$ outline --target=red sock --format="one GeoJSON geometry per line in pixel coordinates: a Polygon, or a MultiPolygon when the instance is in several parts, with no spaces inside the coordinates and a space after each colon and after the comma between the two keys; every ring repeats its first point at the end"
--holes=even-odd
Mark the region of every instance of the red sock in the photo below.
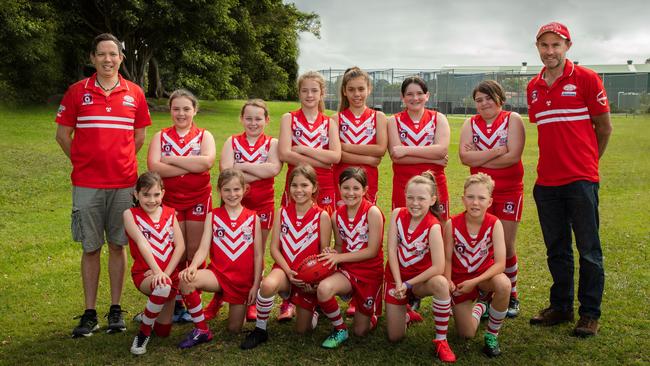
{"type": "Polygon", "coordinates": [[[147,336],[151,336],[151,330],[155,321],[163,307],[166,301],[170,298],[175,297],[175,291],[168,285],[163,286],[159,286],[153,289],[152,293],[149,297],[143,313],[142,320],[140,327],[140,331],[147,336]]]}
{"type": "Polygon", "coordinates": [[[324,314],[329,318],[333,325],[335,329],[339,330],[347,328],[342,318],[339,306],[337,302],[334,297],[333,297],[328,300],[323,302],[319,301],[319,305],[324,314]]]}
{"type": "Polygon", "coordinates": [[[167,337],[170,335],[172,324],[163,324],[156,322],[155,321],[153,328],[155,335],[162,338],[167,337]]]}
{"type": "Polygon", "coordinates": [[[517,282],[518,266],[517,256],[515,255],[510,258],[506,259],[505,269],[504,272],[509,279],[511,283],[511,296],[517,298],[517,291],[516,286],[517,282]]]}
{"type": "Polygon", "coordinates": [[[197,291],[194,291],[189,294],[183,295],[183,299],[186,305],[187,305],[187,309],[191,316],[196,328],[203,330],[207,330],[208,329],[203,312],[201,298],[197,291]]]}

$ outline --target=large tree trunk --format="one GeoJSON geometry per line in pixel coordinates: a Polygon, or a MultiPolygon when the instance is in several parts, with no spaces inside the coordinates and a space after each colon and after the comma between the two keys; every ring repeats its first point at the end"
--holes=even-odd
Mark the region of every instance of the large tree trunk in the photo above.
{"type": "Polygon", "coordinates": [[[152,97],[158,98],[158,99],[162,98],[164,94],[164,90],[161,78],[160,77],[159,66],[156,57],[152,57],[149,62],[148,75],[148,85],[147,96],[152,97]]]}

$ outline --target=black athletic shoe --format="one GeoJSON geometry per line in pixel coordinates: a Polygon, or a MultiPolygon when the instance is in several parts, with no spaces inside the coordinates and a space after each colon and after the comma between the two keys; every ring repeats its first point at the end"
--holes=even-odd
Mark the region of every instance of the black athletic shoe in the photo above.
{"type": "Polygon", "coordinates": [[[78,326],[73,329],[72,334],[72,338],[83,337],[87,337],[92,336],[93,332],[99,329],[97,317],[96,312],[87,311],[83,314],[75,317],[74,319],[80,319],[78,326]]]}
{"type": "Polygon", "coordinates": [[[107,333],[113,333],[122,332],[126,330],[126,326],[122,314],[127,312],[121,309],[120,305],[111,305],[109,312],[105,316],[108,320],[107,333]]]}
{"type": "Polygon", "coordinates": [[[498,341],[498,338],[494,335],[487,332],[484,336],[484,340],[485,344],[483,348],[483,353],[490,358],[500,356],[501,352],[498,341]]]}
{"type": "Polygon", "coordinates": [[[248,334],[244,340],[240,345],[241,349],[245,350],[254,348],[268,340],[268,333],[266,330],[256,327],[255,329],[248,334]]]}

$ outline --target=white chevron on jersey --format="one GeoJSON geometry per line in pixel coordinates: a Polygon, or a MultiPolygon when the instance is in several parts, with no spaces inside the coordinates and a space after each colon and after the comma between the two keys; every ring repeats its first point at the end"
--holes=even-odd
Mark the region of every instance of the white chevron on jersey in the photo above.
{"type": "Polygon", "coordinates": [[[232,141],[236,146],[237,151],[241,153],[244,162],[262,163],[266,162],[268,157],[267,148],[267,143],[262,144],[258,149],[249,153],[250,147],[243,147],[237,139],[233,137],[232,141]]]}
{"type": "Polygon", "coordinates": [[[251,230],[252,223],[255,218],[254,214],[251,216],[238,227],[234,230],[231,230],[228,225],[221,220],[218,216],[213,215],[213,227],[217,227],[223,229],[224,235],[221,237],[217,236],[213,230],[213,241],[228,257],[232,262],[236,261],[239,257],[253,242],[252,235],[248,241],[244,237],[244,229],[247,228],[251,230]]]}
{"type": "Polygon", "coordinates": [[[424,230],[420,236],[409,241],[405,234],[401,218],[398,218],[396,222],[399,237],[401,238],[398,245],[398,258],[401,266],[405,268],[416,263],[420,262],[429,251],[428,239],[429,229],[424,230]],[[421,244],[419,249],[417,244],[421,244]]]}
{"type": "MultiPolygon", "coordinates": [[[[285,208],[282,211],[282,224],[286,225],[287,229],[286,233],[282,232],[280,238],[282,250],[289,259],[293,263],[296,257],[304,250],[314,243],[314,241],[320,236],[316,232],[318,229],[318,222],[320,219],[321,214],[316,214],[310,222],[304,223],[301,229],[298,230],[290,219],[285,208]]],[[[320,246],[320,243],[316,244],[320,246]]]]}
{"type": "Polygon", "coordinates": [[[153,227],[142,218],[136,215],[134,215],[139,228],[151,246],[152,250],[151,249],[152,254],[162,262],[166,262],[169,256],[173,251],[173,235],[169,235],[172,233],[172,227],[174,216],[170,216],[166,223],[158,229],[153,227]],[[149,235],[144,235],[145,231],[149,235]]]}
{"type": "Polygon", "coordinates": [[[398,115],[396,117],[396,121],[398,125],[398,131],[405,131],[406,135],[402,142],[405,146],[428,146],[434,143],[432,139],[427,141],[426,137],[430,134],[435,137],[435,132],[436,126],[434,123],[434,118],[425,123],[418,133],[414,131],[405,123],[400,120],[398,115]]]}
{"type": "Polygon", "coordinates": [[[344,122],[348,129],[344,130],[340,129],[340,138],[342,142],[350,144],[363,145],[368,144],[372,139],[376,133],[376,129],[373,125],[373,121],[375,117],[375,112],[373,111],[369,117],[358,125],[355,124],[354,121],[350,121],[346,116],[339,112],[339,118],[344,122]],[[366,130],[368,125],[373,126],[373,134],[366,134],[366,130]]]}
{"type": "Polygon", "coordinates": [[[471,273],[478,269],[483,262],[488,258],[487,252],[489,252],[489,248],[492,247],[491,235],[492,227],[488,227],[482,239],[480,239],[475,246],[470,246],[471,240],[467,240],[457,228],[454,228],[455,245],[454,246],[454,253],[456,257],[465,268],[471,273]],[[463,246],[463,251],[460,253],[457,249],[458,243],[463,246]],[[481,249],[485,250],[486,253],[481,253],[481,249]]]}
{"type": "Polygon", "coordinates": [[[490,150],[495,147],[499,140],[503,135],[504,130],[507,134],[508,120],[508,116],[506,116],[502,124],[492,133],[490,137],[487,137],[474,121],[472,119],[472,129],[474,134],[478,137],[478,141],[475,141],[475,145],[482,151],[490,150]]]}
{"type": "Polygon", "coordinates": [[[323,120],[320,126],[311,131],[307,128],[306,129],[295,115],[294,117],[293,123],[294,125],[294,130],[292,134],[292,141],[296,144],[306,146],[313,148],[323,148],[323,146],[327,145],[329,141],[329,119],[323,120]]]}
{"type": "Polygon", "coordinates": [[[172,147],[172,153],[176,156],[187,156],[192,149],[194,145],[200,142],[203,134],[202,130],[182,148],[170,137],[164,132],[161,134],[162,139],[172,147]]]}
{"type": "Polygon", "coordinates": [[[367,213],[365,213],[359,220],[356,226],[352,228],[348,228],[348,222],[347,224],[341,215],[337,215],[337,225],[340,231],[342,230],[345,236],[346,240],[345,239],[346,247],[348,252],[355,252],[363,249],[364,245],[368,243],[368,232],[367,213]]]}

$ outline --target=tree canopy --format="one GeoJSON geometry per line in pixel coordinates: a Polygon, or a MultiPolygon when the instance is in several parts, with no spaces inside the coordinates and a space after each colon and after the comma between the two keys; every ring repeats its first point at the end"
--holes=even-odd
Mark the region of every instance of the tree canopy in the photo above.
{"type": "Polygon", "coordinates": [[[161,97],[173,89],[184,87],[194,92],[202,98],[258,97],[268,99],[288,99],[294,96],[294,82],[297,75],[298,39],[300,32],[309,32],[319,37],[320,21],[316,14],[300,12],[293,4],[286,4],[281,0],[59,0],[40,1],[8,0],[0,10],[0,88],[0,98],[21,101],[43,101],[50,95],[63,92],[68,85],[88,74],[90,43],[97,34],[107,32],[114,34],[124,43],[126,56],[120,71],[124,77],[141,85],[149,97],[161,97]]]}

